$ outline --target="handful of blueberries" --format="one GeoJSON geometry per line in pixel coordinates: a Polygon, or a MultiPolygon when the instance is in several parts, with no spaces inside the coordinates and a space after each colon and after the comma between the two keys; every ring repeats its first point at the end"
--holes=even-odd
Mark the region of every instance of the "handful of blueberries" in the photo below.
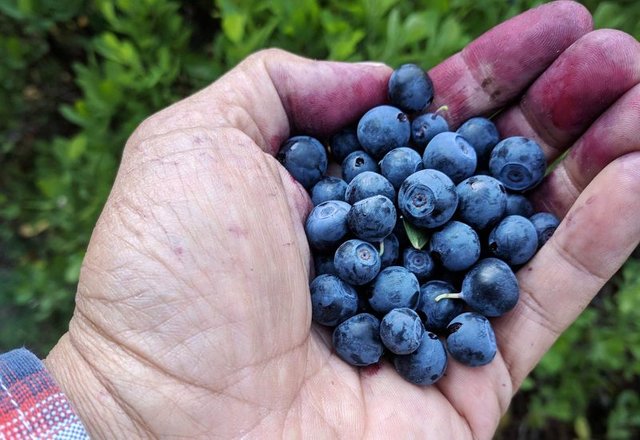
{"type": "Polygon", "coordinates": [[[314,256],[316,275],[310,285],[313,321],[332,328],[335,352],[350,365],[365,366],[378,363],[385,352],[389,353],[397,372],[410,382],[421,385],[433,384],[445,374],[449,355],[462,364],[474,367],[490,363],[497,353],[496,338],[488,318],[500,316],[515,307],[520,293],[514,270],[527,262],[553,233],[559,222],[550,212],[534,213],[532,205],[523,194],[541,182],[546,170],[545,156],[537,142],[518,136],[501,139],[494,123],[483,117],[473,117],[451,132],[440,108],[435,113],[423,113],[433,100],[433,84],[427,73],[415,64],[406,64],[393,71],[388,84],[389,105],[376,106],[363,115],[355,127],[348,127],[333,135],[328,142],[333,161],[341,165],[342,178],[327,175],[329,159],[325,145],[310,136],[295,136],[283,143],[277,159],[310,192],[314,207],[304,225],[314,256]]]}

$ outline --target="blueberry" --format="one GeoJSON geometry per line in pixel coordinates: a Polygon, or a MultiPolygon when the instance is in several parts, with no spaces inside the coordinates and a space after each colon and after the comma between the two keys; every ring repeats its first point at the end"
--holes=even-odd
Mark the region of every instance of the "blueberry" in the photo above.
{"type": "Polygon", "coordinates": [[[465,312],[453,319],[447,329],[449,334],[446,339],[447,349],[450,355],[459,362],[467,366],[473,367],[485,365],[493,360],[497,352],[497,348],[495,334],[487,318],[477,313],[471,312],[465,312]]]}
{"type": "Polygon", "coordinates": [[[512,215],[504,218],[494,227],[489,235],[488,244],[489,248],[494,255],[502,259],[512,266],[524,264],[532,258],[538,248],[538,235],[535,227],[530,220],[524,217],[516,215],[512,215]]]}
{"type": "Polygon", "coordinates": [[[342,162],[342,178],[348,183],[357,175],[366,171],[379,172],[379,167],[375,160],[367,153],[362,150],[358,150],[349,154],[342,162]]]}
{"type": "Polygon", "coordinates": [[[430,332],[424,332],[421,342],[417,350],[410,354],[406,355],[396,355],[394,358],[394,367],[399,374],[408,381],[414,384],[424,386],[433,384],[443,376],[447,368],[448,360],[447,354],[444,346],[441,340],[434,334],[430,332]]]}
{"type": "Polygon", "coordinates": [[[446,120],[440,115],[436,113],[426,113],[416,117],[411,124],[411,139],[416,146],[420,148],[422,152],[427,145],[437,134],[449,131],[449,126],[446,120]]]}
{"type": "Polygon", "coordinates": [[[306,220],[305,229],[308,241],[313,248],[319,250],[328,250],[337,246],[341,242],[348,232],[348,225],[347,221],[349,212],[351,207],[348,203],[341,201],[333,200],[319,204],[313,208],[306,220]]]}
{"type": "Polygon", "coordinates": [[[325,174],[328,166],[328,160],[326,151],[324,147],[317,139],[307,136],[294,136],[285,141],[280,150],[277,157],[280,162],[297,181],[309,191],[325,174]]]}
{"type": "Polygon", "coordinates": [[[407,147],[400,147],[392,150],[385,155],[379,165],[382,174],[393,186],[397,190],[408,176],[415,172],[423,169],[422,159],[419,153],[411,148],[407,147]]]}
{"type": "Polygon", "coordinates": [[[326,176],[314,185],[311,190],[311,199],[315,207],[322,202],[333,200],[345,201],[345,192],[348,184],[343,180],[332,176],[326,176]]]}
{"type": "Polygon", "coordinates": [[[377,312],[383,314],[387,313],[395,308],[408,308],[415,309],[418,303],[420,294],[420,288],[419,283],[415,275],[405,268],[400,266],[389,266],[381,271],[375,279],[372,286],[372,293],[369,302],[372,308],[377,312]]]}
{"type": "Polygon", "coordinates": [[[473,175],[476,169],[477,163],[476,153],[472,146],[460,135],[454,132],[444,132],[436,135],[428,144],[423,153],[423,164],[425,169],[435,169],[444,173],[456,184],[473,175]]]}
{"type": "Polygon", "coordinates": [[[440,280],[432,280],[422,285],[419,304],[416,310],[422,316],[424,323],[426,329],[433,332],[442,332],[453,318],[463,312],[464,308],[464,302],[459,299],[454,299],[446,298],[436,301],[436,298],[440,295],[455,292],[454,286],[450,283],[440,280]]]}
{"type": "Polygon", "coordinates": [[[391,76],[388,83],[388,94],[391,103],[404,111],[412,113],[421,111],[431,104],[434,95],[433,84],[427,73],[421,68],[414,64],[404,64],[394,71],[391,76]]]}
{"type": "Polygon", "coordinates": [[[337,273],[335,269],[334,262],[334,252],[327,254],[317,252],[313,255],[315,274],[317,276],[324,274],[329,274],[336,275],[337,273]]]}
{"type": "Polygon", "coordinates": [[[392,201],[387,197],[380,195],[376,195],[359,201],[352,205],[347,217],[348,226],[355,236],[363,240],[374,242],[380,242],[394,230],[397,215],[395,207],[392,201]]]}
{"type": "Polygon", "coordinates": [[[391,233],[383,240],[382,245],[383,250],[380,256],[381,262],[381,268],[385,268],[392,265],[394,265],[398,262],[400,248],[399,241],[395,234],[391,233]]]}
{"type": "Polygon", "coordinates": [[[409,308],[397,308],[388,312],[383,318],[380,325],[380,336],[383,343],[392,353],[402,355],[411,353],[417,349],[420,343],[425,330],[420,318],[416,312],[409,308]]]}
{"type": "Polygon", "coordinates": [[[475,150],[478,158],[478,163],[487,166],[491,151],[500,140],[499,133],[494,123],[488,119],[483,117],[474,117],[464,122],[456,131],[463,136],[475,150]]]}
{"type": "Polygon", "coordinates": [[[531,203],[525,196],[520,194],[508,193],[507,196],[507,202],[505,211],[503,216],[514,215],[519,215],[527,218],[534,214],[534,209],[531,203]]]}
{"type": "Polygon", "coordinates": [[[478,235],[473,228],[466,224],[458,221],[450,221],[441,229],[433,233],[429,245],[429,250],[435,260],[441,263],[444,268],[451,271],[457,271],[466,270],[479,260],[481,247],[478,235]]]}
{"type": "Polygon", "coordinates": [[[538,248],[542,247],[549,239],[553,234],[558,226],[560,222],[558,218],[554,215],[548,212],[540,212],[533,215],[529,218],[536,230],[538,238],[538,248]]]}
{"type": "Polygon", "coordinates": [[[346,127],[334,134],[329,141],[329,148],[335,162],[342,163],[348,155],[355,151],[362,150],[360,143],[358,142],[356,128],[354,127],[346,127]]]}
{"type": "Polygon", "coordinates": [[[463,280],[460,293],[442,294],[435,298],[437,302],[446,299],[461,299],[475,311],[485,316],[492,317],[500,316],[512,309],[517,302],[519,295],[519,286],[515,275],[509,265],[503,261],[496,258],[486,258],[481,260],[468,271],[463,280]]]}
{"type": "Polygon", "coordinates": [[[384,352],[384,347],[379,335],[380,325],[379,319],[372,315],[367,313],[362,313],[354,316],[341,323],[334,329],[333,336],[333,345],[339,357],[349,364],[356,366],[365,366],[377,363],[384,352]]]}
{"type": "Polygon", "coordinates": [[[345,192],[345,199],[348,203],[353,204],[363,199],[377,195],[384,195],[392,201],[396,200],[396,194],[393,186],[383,175],[370,171],[365,171],[354,177],[348,185],[345,192]]]}
{"type": "Polygon", "coordinates": [[[519,136],[515,136],[504,139],[497,144],[492,151],[490,156],[489,167],[491,174],[503,183],[506,188],[515,191],[524,191],[532,188],[538,184],[543,178],[546,170],[546,163],[543,151],[539,145],[532,140],[519,136]]]}
{"type": "Polygon", "coordinates": [[[356,239],[352,239],[346,241],[340,245],[336,251],[334,258],[334,267],[339,277],[345,281],[353,285],[363,285],[371,281],[377,276],[380,269],[380,258],[377,250],[370,243],[356,239]]]}
{"type": "Polygon", "coordinates": [[[412,248],[406,248],[403,252],[403,266],[413,273],[419,281],[424,281],[433,273],[434,267],[434,263],[429,253],[425,250],[419,250],[412,248]]]}
{"type": "Polygon", "coordinates": [[[382,105],[373,108],[363,115],[358,124],[357,131],[358,139],[364,150],[374,158],[381,159],[385,154],[393,149],[406,145],[410,137],[410,123],[408,117],[398,108],[387,105],[382,105]]]}
{"type": "Polygon", "coordinates": [[[317,277],[311,282],[310,286],[312,310],[312,316],[314,321],[322,325],[329,326],[336,326],[341,322],[355,315],[358,307],[358,295],[354,288],[336,276],[325,274],[317,277]]]}
{"type": "Polygon", "coordinates": [[[435,228],[444,224],[451,219],[457,208],[458,199],[454,184],[449,177],[439,171],[431,169],[427,169],[416,172],[406,178],[401,186],[398,195],[398,206],[404,217],[415,226],[426,228],[435,228]]]}
{"type": "Polygon", "coordinates": [[[459,219],[477,230],[482,230],[493,225],[503,217],[507,204],[507,197],[506,190],[500,181],[490,176],[482,175],[475,175],[464,180],[457,185],[456,190],[459,202],[457,214],[459,219]]]}

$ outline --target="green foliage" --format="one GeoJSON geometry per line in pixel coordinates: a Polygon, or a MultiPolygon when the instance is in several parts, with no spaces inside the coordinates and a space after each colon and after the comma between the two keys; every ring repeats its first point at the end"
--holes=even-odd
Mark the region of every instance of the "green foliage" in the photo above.
{"type": "MultiPolygon", "coordinates": [[[[73,298],[84,253],[94,224],[109,193],[125,140],[144,117],[210,83],[250,53],[265,47],[278,47],[312,58],[354,61],[377,60],[394,66],[414,61],[428,68],[464,47],[469,41],[503,20],[541,2],[524,0],[439,0],[408,2],[397,0],[215,0],[0,0],[0,159],[0,318],[0,351],[25,344],[43,356],[66,328],[73,306],[73,298]]],[[[520,398],[527,398],[526,425],[540,430],[553,419],[578,438],[601,435],[611,438],[633,438],[640,431],[640,366],[640,268],[637,260],[630,260],[617,280],[613,294],[602,295],[560,339],[526,383],[520,398]]],[[[640,3],[625,1],[586,1],[598,27],[614,27],[640,36],[640,3]]]]}

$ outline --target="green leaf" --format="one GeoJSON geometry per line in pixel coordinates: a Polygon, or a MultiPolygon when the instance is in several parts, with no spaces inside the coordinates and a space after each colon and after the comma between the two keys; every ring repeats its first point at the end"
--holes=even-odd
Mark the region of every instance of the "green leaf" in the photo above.
{"type": "Polygon", "coordinates": [[[239,12],[235,12],[225,16],[222,22],[222,27],[225,34],[233,43],[238,44],[243,40],[245,32],[245,27],[247,20],[246,14],[239,12]]]}
{"type": "Polygon", "coordinates": [[[415,249],[421,250],[425,246],[429,239],[427,232],[412,225],[407,221],[403,219],[404,227],[410,242],[415,249]]]}

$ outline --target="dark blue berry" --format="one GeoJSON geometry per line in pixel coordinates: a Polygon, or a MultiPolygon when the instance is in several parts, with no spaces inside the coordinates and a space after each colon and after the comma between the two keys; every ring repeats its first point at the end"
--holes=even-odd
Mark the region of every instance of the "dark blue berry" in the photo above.
{"type": "Polygon", "coordinates": [[[425,169],[435,169],[444,173],[456,184],[473,175],[476,169],[477,163],[476,153],[472,146],[460,135],[454,132],[443,132],[435,136],[429,143],[425,149],[423,155],[423,164],[425,169]]]}
{"type": "Polygon", "coordinates": [[[336,247],[341,242],[348,232],[348,214],[351,209],[351,205],[342,201],[332,200],[320,204],[314,207],[307,218],[305,225],[305,231],[309,242],[312,247],[318,250],[328,250],[336,247]]]}
{"type": "Polygon", "coordinates": [[[431,169],[426,169],[417,172],[407,177],[401,186],[398,195],[398,207],[406,219],[417,227],[430,228],[435,228],[444,224],[451,219],[457,208],[458,199],[453,182],[446,175],[439,171],[431,169]]]}
{"type": "Polygon", "coordinates": [[[355,151],[362,150],[362,148],[357,138],[356,126],[352,127],[346,127],[339,131],[330,138],[329,144],[330,151],[335,162],[342,163],[348,155],[355,151]]]}
{"type": "Polygon", "coordinates": [[[420,67],[414,64],[404,64],[394,71],[391,76],[388,83],[388,94],[391,103],[406,112],[413,113],[421,111],[431,104],[434,95],[433,84],[427,73],[420,67]]]}
{"type": "Polygon", "coordinates": [[[420,294],[420,288],[419,283],[415,275],[402,266],[389,266],[381,271],[373,282],[372,293],[369,302],[372,308],[377,312],[383,314],[387,313],[395,308],[408,308],[415,309],[418,303],[420,294]]]}
{"type": "Polygon", "coordinates": [[[333,200],[345,201],[345,192],[348,184],[343,180],[332,176],[326,176],[313,186],[311,190],[311,199],[315,207],[322,202],[333,200]]]}
{"type": "Polygon", "coordinates": [[[448,353],[456,360],[464,365],[472,367],[485,365],[493,360],[497,352],[497,348],[495,334],[487,318],[477,313],[471,312],[465,312],[453,319],[447,328],[448,334],[446,340],[448,353]]]}
{"type": "Polygon", "coordinates": [[[518,215],[529,218],[534,213],[534,209],[532,204],[525,196],[520,194],[508,193],[507,196],[507,202],[505,211],[503,216],[514,215],[518,215]]]}
{"type": "Polygon", "coordinates": [[[394,367],[399,374],[408,381],[414,384],[424,386],[433,384],[443,376],[446,370],[448,362],[447,354],[443,343],[436,335],[430,332],[424,332],[421,342],[417,350],[410,354],[406,355],[396,355],[394,358],[394,367]]]}
{"type": "Polygon", "coordinates": [[[464,308],[464,302],[459,299],[446,298],[436,301],[436,298],[440,295],[455,292],[454,286],[450,283],[440,280],[432,280],[422,285],[420,299],[418,306],[416,310],[422,317],[426,329],[433,332],[442,332],[453,318],[463,312],[464,308]]]}
{"type": "Polygon", "coordinates": [[[376,195],[359,201],[352,205],[347,217],[348,226],[355,236],[363,240],[374,242],[380,242],[394,230],[397,215],[395,207],[392,201],[387,197],[380,195],[376,195]]]}
{"type": "Polygon", "coordinates": [[[381,262],[381,268],[385,268],[392,265],[396,264],[399,258],[400,250],[400,245],[398,239],[394,233],[391,233],[383,240],[382,245],[382,249],[383,251],[380,256],[381,262]]]}
{"type": "Polygon", "coordinates": [[[375,160],[367,153],[361,149],[348,155],[342,163],[342,176],[345,182],[350,183],[353,178],[359,174],[368,171],[379,173],[379,167],[375,160]]]}
{"type": "Polygon", "coordinates": [[[543,151],[539,145],[532,140],[519,136],[515,136],[504,139],[497,144],[492,151],[490,156],[489,167],[491,174],[504,184],[506,188],[515,191],[524,191],[532,188],[538,184],[543,179],[546,169],[546,163],[543,151]]]}
{"type": "Polygon", "coordinates": [[[345,192],[345,199],[348,203],[353,204],[363,199],[377,195],[382,195],[388,198],[392,201],[395,201],[396,195],[394,187],[383,175],[370,171],[365,171],[354,177],[348,185],[345,192]]]}
{"type": "Polygon", "coordinates": [[[488,244],[490,251],[496,256],[513,266],[521,265],[530,260],[538,249],[538,235],[535,227],[530,220],[524,217],[516,215],[512,215],[504,218],[494,227],[489,235],[488,244]]]}
{"type": "Polygon", "coordinates": [[[355,366],[365,366],[377,363],[384,352],[384,346],[379,336],[380,324],[379,319],[372,315],[367,313],[360,313],[348,319],[337,326],[334,330],[332,340],[337,354],[346,362],[355,366]]]}
{"type": "Polygon", "coordinates": [[[416,117],[411,124],[411,139],[416,146],[419,147],[420,151],[423,151],[427,145],[437,134],[449,131],[449,126],[446,120],[440,115],[436,113],[426,113],[416,117]]]}
{"type": "Polygon", "coordinates": [[[500,140],[499,133],[494,123],[488,119],[483,117],[474,117],[464,122],[456,131],[463,136],[475,150],[478,158],[478,164],[484,167],[488,164],[489,158],[491,151],[500,140]]]}
{"type": "Polygon", "coordinates": [[[340,245],[336,251],[334,258],[334,267],[339,277],[345,281],[353,285],[363,285],[373,280],[378,274],[380,270],[380,258],[377,250],[370,243],[356,239],[352,239],[346,241],[340,245]]]}
{"type": "Polygon", "coordinates": [[[536,230],[538,238],[538,248],[542,247],[549,239],[553,234],[559,225],[560,221],[557,217],[549,212],[540,212],[533,215],[529,218],[536,230]]]}
{"type": "Polygon", "coordinates": [[[402,355],[411,353],[417,349],[420,344],[424,331],[424,327],[418,315],[414,310],[407,308],[396,308],[387,313],[383,318],[380,325],[380,336],[383,343],[392,353],[402,355]]]}
{"type": "Polygon", "coordinates": [[[309,191],[325,175],[328,165],[328,160],[326,151],[324,147],[317,139],[307,136],[295,136],[285,141],[280,150],[277,157],[280,162],[295,179],[309,191]]]}
{"type": "Polygon", "coordinates": [[[507,204],[507,197],[506,190],[500,181],[490,176],[482,175],[475,175],[464,180],[457,185],[456,189],[459,201],[457,214],[459,219],[477,230],[482,230],[494,225],[503,217],[507,204]]]}
{"type": "Polygon", "coordinates": [[[373,108],[366,113],[359,121],[357,129],[357,133],[358,139],[364,150],[370,154],[374,158],[380,159],[392,149],[407,145],[410,137],[410,123],[407,115],[397,108],[387,105],[382,105],[373,108]]]}
{"type": "Polygon", "coordinates": [[[399,189],[401,185],[407,177],[415,172],[423,169],[422,159],[419,153],[411,148],[405,147],[400,147],[392,150],[384,156],[379,165],[381,174],[386,177],[396,190],[399,189]]]}
{"type": "Polygon", "coordinates": [[[334,326],[356,314],[358,306],[358,295],[354,288],[336,276],[325,274],[317,277],[311,282],[310,286],[312,310],[312,316],[314,321],[322,325],[329,326],[334,326]]]}
{"type": "Polygon", "coordinates": [[[441,229],[433,233],[429,243],[429,250],[435,260],[439,262],[445,269],[452,271],[457,271],[466,270],[479,260],[481,247],[478,235],[473,228],[466,224],[458,221],[450,221],[441,229]]]}
{"type": "Polygon", "coordinates": [[[434,267],[434,263],[428,251],[411,248],[406,248],[403,252],[403,266],[413,273],[420,282],[424,281],[433,274],[434,267]]]}

